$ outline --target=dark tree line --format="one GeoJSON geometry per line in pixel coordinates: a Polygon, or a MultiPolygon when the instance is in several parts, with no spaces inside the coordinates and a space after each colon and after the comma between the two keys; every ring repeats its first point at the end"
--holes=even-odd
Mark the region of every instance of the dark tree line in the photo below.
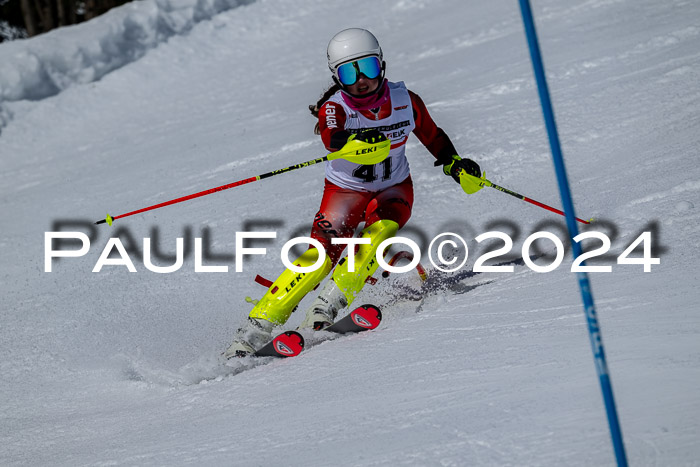
{"type": "MultiPolygon", "coordinates": [[[[11,39],[22,36],[22,31],[26,31],[26,35],[30,37],[46,32],[58,27],[75,24],[88,20],[104,13],[114,7],[127,3],[128,0],[0,0],[0,27],[4,26],[7,31],[13,31],[16,37],[12,37],[11,33],[5,33],[5,39],[11,39]]],[[[4,39],[0,34],[0,42],[4,39]]]]}

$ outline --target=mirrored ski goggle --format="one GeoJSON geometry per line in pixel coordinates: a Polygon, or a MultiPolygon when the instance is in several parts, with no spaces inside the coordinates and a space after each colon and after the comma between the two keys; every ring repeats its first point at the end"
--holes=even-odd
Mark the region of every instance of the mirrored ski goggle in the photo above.
{"type": "Polygon", "coordinates": [[[381,63],[378,57],[374,56],[370,56],[354,61],[345,63],[339,66],[336,70],[336,75],[341,84],[348,86],[356,83],[359,78],[360,74],[362,74],[369,79],[375,79],[381,75],[381,63]]]}

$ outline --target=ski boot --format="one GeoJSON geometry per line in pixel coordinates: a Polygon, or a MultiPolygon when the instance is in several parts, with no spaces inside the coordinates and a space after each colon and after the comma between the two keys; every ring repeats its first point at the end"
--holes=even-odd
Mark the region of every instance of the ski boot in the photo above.
{"type": "MultiPolygon", "coordinates": [[[[314,271],[306,273],[298,273],[288,269],[283,272],[258,302],[250,313],[247,324],[237,332],[233,343],[223,355],[227,358],[254,353],[272,339],[271,333],[273,326],[285,324],[291,314],[305,295],[316,287],[330,271],[332,267],[330,258],[326,256],[324,261],[320,267],[314,271]]],[[[312,247],[304,253],[293,263],[300,267],[309,267],[316,263],[319,256],[319,251],[312,247]]]]}
{"type": "Polygon", "coordinates": [[[274,326],[272,322],[262,319],[251,318],[249,317],[245,326],[237,330],[233,343],[229,347],[224,353],[224,357],[227,359],[234,357],[243,357],[254,353],[268,343],[272,338],[272,330],[274,326]]]}
{"type": "Polygon", "coordinates": [[[321,292],[308,309],[305,318],[300,325],[298,329],[310,328],[314,330],[320,330],[333,324],[339,310],[347,306],[348,302],[344,294],[338,287],[332,278],[330,279],[321,292]]]}

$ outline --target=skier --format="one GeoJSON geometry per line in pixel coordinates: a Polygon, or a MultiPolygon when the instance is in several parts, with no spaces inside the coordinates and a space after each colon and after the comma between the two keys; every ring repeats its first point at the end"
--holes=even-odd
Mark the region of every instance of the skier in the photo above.
{"type": "MultiPolygon", "coordinates": [[[[228,358],[253,353],[271,340],[273,327],[284,324],[306,294],[316,288],[336,265],[332,276],[307,311],[300,328],[322,329],[333,323],[339,310],[349,305],[378,266],[375,259],[376,249],[381,242],[395,235],[410,217],[413,201],[413,188],[404,146],[412,131],[435,158],[435,166],[442,166],[443,172],[460,182],[459,172],[463,171],[476,177],[481,177],[480,165],[469,159],[462,159],[443,130],[436,126],[420,97],[406,88],[403,82],[391,82],[385,79],[386,64],[383,60],[383,54],[375,35],[364,29],[352,28],[341,31],[332,38],[327,49],[328,65],[335,83],[310,110],[319,119],[315,129],[329,152],[337,151],[353,139],[372,143],[388,139],[392,141],[389,155],[383,162],[373,165],[361,165],[341,159],[326,162],[326,181],[320,208],[314,219],[311,236],[322,244],[327,254],[322,266],[312,273],[300,274],[288,269],[283,272],[249,314],[246,325],[237,332],[233,343],[224,354],[228,358]],[[355,253],[354,273],[349,266],[350,261],[340,259],[346,245],[330,243],[333,238],[351,238],[361,223],[365,226],[358,236],[370,242],[359,246],[355,253]]],[[[315,264],[319,256],[318,249],[311,247],[293,263],[304,268],[315,264]]]]}

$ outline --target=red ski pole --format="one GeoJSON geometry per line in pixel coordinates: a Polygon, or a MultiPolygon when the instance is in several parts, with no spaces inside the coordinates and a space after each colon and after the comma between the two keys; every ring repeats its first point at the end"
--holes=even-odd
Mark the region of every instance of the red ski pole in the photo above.
{"type": "Polygon", "coordinates": [[[95,222],[96,225],[106,223],[111,226],[114,221],[118,219],[153,210],[204,196],[250,183],[284,173],[330,160],[343,159],[362,165],[372,165],[383,161],[388,155],[390,148],[390,140],[386,140],[376,143],[370,143],[353,139],[349,142],[339,151],[331,153],[324,157],[311,160],[284,168],[234,182],[171,200],[116,216],[112,216],[108,214],[106,218],[95,222]]]}
{"type": "MultiPolygon", "coordinates": [[[[460,183],[466,193],[474,193],[484,186],[488,186],[495,189],[542,208],[565,217],[565,212],[535,200],[527,197],[508,189],[495,184],[485,178],[485,174],[480,178],[478,178],[468,174],[463,170],[460,174],[460,183]]],[[[590,224],[593,220],[592,218],[587,221],[576,217],[575,219],[579,222],[585,224],[590,224]]]]}
{"type": "MultiPolygon", "coordinates": [[[[484,185],[488,186],[495,189],[513,196],[527,202],[542,208],[558,214],[562,216],[566,216],[564,212],[560,210],[540,202],[524,196],[520,194],[500,186],[493,183],[488,180],[484,179],[483,181],[484,185]]],[[[589,224],[594,219],[585,220],[575,217],[578,222],[585,224],[589,224]]]]}

